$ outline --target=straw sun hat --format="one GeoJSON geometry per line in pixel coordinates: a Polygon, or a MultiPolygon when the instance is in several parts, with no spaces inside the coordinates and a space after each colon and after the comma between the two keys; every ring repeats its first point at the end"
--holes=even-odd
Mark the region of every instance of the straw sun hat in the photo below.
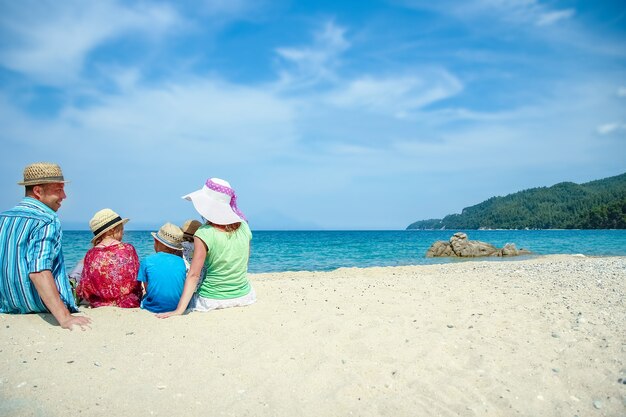
{"type": "Polygon", "coordinates": [[[236,194],[227,181],[217,178],[212,178],[207,180],[205,184],[201,189],[181,197],[192,202],[197,212],[203,217],[213,223],[221,225],[227,225],[247,220],[237,207],[236,200],[236,194]]]}
{"type": "Polygon", "coordinates": [[[178,250],[182,250],[183,235],[183,231],[177,226],[171,223],[165,223],[159,230],[157,233],[151,232],[152,236],[158,241],[172,249],[178,250]]]}
{"type": "Polygon", "coordinates": [[[202,226],[202,223],[197,220],[188,220],[183,224],[182,229],[184,236],[185,237],[192,238],[197,230],[202,226]]]}
{"type": "Polygon", "coordinates": [[[63,174],[59,165],[54,163],[42,162],[38,163],[34,163],[26,166],[23,172],[23,181],[17,183],[19,184],[17,185],[28,186],[52,183],[68,183],[64,179],[63,174]]]}
{"type": "Polygon", "coordinates": [[[108,231],[112,229],[121,224],[126,224],[129,220],[128,218],[123,219],[115,212],[109,208],[105,208],[97,212],[90,221],[89,224],[90,228],[94,235],[92,242],[93,242],[98,238],[108,231]]]}

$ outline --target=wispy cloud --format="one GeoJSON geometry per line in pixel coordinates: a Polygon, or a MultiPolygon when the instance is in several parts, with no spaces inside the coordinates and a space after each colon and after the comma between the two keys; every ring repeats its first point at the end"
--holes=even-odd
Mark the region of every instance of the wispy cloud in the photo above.
{"type": "Polygon", "coordinates": [[[432,2],[425,0],[408,0],[403,3],[411,7],[433,10],[445,14],[450,14],[461,19],[474,19],[487,16],[498,19],[503,22],[522,24],[531,24],[539,26],[547,26],[570,18],[575,15],[575,9],[556,9],[544,4],[537,0],[468,0],[461,2],[453,0],[443,0],[436,2],[432,2]]]}
{"type": "Polygon", "coordinates": [[[14,71],[24,74],[41,83],[49,85],[61,85],[76,81],[83,67],[87,55],[105,42],[125,34],[137,34],[149,37],[157,36],[181,23],[181,17],[169,6],[160,4],[142,4],[135,6],[125,7],[113,0],[107,0],[87,3],[77,0],[60,2],[46,1],[4,2],[0,22],[0,32],[4,38],[10,40],[0,50],[0,64],[14,71]]]}
{"type": "MultiPolygon", "coordinates": [[[[271,93],[258,89],[248,88],[213,79],[197,79],[178,84],[172,84],[156,88],[137,88],[121,96],[100,97],[98,105],[87,108],[69,108],[63,112],[62,119],[71,126],[78,126],[96,137],[113,137],[118,138],[138,150],[145,147],[164,146],[174,141],[184,148],[198,146],[210,148],[212,152],[226,154],[236,149],[240,158],[252,157],[262,150],[267,155],[279,149],[284,150],[294,138],[292,123],[293,111],[288,102],[274,97],[271,93]]],[[[195,155],[189,155],[189,159],[194,159],[195,155]]]]}
{"type": "Polygon", "coordinates": [[[618,132],[626,131],[626,123],[612,122],[614,123],[608,123],[598,126],[596,130],[599,134],[603,135],[607,135],[618,132]]]}
{"type": "Polygon", "coordinates": [[[327,95],[326,99],[329,104],[340,107],[359,107],[367,110],[391,114],[395,117],[405,117],[412,111],[426,106],[437,101],[453,96],[462,90],[462,83],[450,73],[444,70],[424,71],[421,75],[405,76],[396,76],[384,78],[379,78],[368,76],[363,77],[347,82],[345,87],[340,87],[327,95]]]}
{"type": "Polygon", "coordinates": [[[323,24],[321,29],[314,34],[314,39],[311,45],[296,47],[281,47],[276,49],[277,53],[287,65],[280,72],[280,85],[287,88],[309,86],[313,85],[319,82],[331,81],[336,78],[335,71],[339,65],[341,54],[348,49],[350,45],[345,36],[346,30],[330,20],[323,24]]]}
{"type": "Polygon", "coordinates": [[[555,9],[536,0],[477,0],[475,4],[478,10],[485,13],[489,10],[494,10],[498,12],[504,21],[509,21],[521,23],[530,23],[539,26],[546,26],[554,24],[560,21],[568,19],[575,15],[575,9],[555,9]]]}
{"type": "Polygon", "coordinates": [[[563,10],[549,12],[545,12],[539,13],[536,19],[536,24],[539,26],[545,26],[553,24],[559,21],[571,18],[576,12],[572,9],[567,9],[563,10]]]}
{"type": "Polygon", "coordinates": [[[358,109],[389,115],[400,119],[409,116],[411,112],[443,99],[453,96],[463,89],[461,81],[446,69],[435,67],[419,70],[415,69],[409,74],[393,73],[385,75],[374,75],[358,74],[354,76],[347,76],[341,73],[342,55],[347,52],[351,44],[346,35],[347,30],[332,21],[326,21],[314,35],[311,44],[298,47],[282,47],[275,50],[280,57],[291,65],[283,68],[279,75],[278,90],[284,92],[299,88],[323,85],[322,93],[312,93],[307,99],[312,100],[323,106],[358,109]]]}

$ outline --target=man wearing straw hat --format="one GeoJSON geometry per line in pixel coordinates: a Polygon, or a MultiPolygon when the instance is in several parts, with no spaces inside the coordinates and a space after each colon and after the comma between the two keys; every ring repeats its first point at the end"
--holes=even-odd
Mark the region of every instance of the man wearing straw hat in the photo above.
{"type": "Polygon", "coordinates": [[[59,165],[51,163],[34,163],[24,168],[24,180],[17,184],[25,186],[25,197],[17,206],[0,214],[0,313],[9,313],[18,314],[51,312],[62,328],[71,330],[75,324],[84,329],[90,322],[89,318],[70,314],[78,311],[75,302],[66,272],[61,248],[62,234],[57,212],[66,196],[64,189],[65,180],[59,165]]]}

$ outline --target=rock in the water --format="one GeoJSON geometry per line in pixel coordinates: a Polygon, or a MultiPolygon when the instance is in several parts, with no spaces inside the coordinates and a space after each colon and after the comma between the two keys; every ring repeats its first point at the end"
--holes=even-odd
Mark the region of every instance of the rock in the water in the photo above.
{"type": "Polygon", "coordinates": [[[452,249],[448,242],[444,241],[436,241],[428,250],[425,257],[445,257],[454,256],[452,249]]]}
{"type": "Polygon", "coordinates": [[[496,247],[487,243],[479,241],[470,241],[465,233],[459,233],[454,234],[450,239],[450,245],[456,256],[463,257],[495,256],[500,256],[499,251],[496,247]]]}
{"type": "Polygon", "coordinates": [[[525,249],[521,248],[522,249],[517,249],[515,244],[513,243],[507,243],[501,250],[502,256],[516,256],[520,255],[531,254],[531,252],[525,249]]]}
{"type": "Polygon", "coordinates": [[[525,254],[530,254],[531,252],[524,249],[517,249],[514,243],[508,243],[501,249],[498,248],[488,243],[479,241],[471,241],[465,233],[459,232],[453,235],[448,242],[442,241],[437,241],[427,250],[426,257],[473,257],[496,256],[515,256],[525,254]]]}
{"type": "Polygon", "coordinates": [[[517,255],[518,251],[515,244],[513,243],[507,243],[502,249],[502,256],[513,256],[517,255]]]}

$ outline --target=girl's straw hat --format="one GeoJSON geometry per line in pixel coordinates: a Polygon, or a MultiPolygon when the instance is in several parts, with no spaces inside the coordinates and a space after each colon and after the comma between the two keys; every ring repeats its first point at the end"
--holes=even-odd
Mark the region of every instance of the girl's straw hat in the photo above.
{"type": "Polygon", "coordinates": [[[213,223],[221,225],[227,225],[235,223],[239,223],[246,220],[243,214],[237,207],[236,200],[236,194],[227,181],[217,178],[212,178],[207,180],[204,186],[199,190],[184,196],[181,198],[191,201],[199,214],[206,219],[213,223]]]}
{"type": "Polygon", "coordinates": [[[123,219],[115,212],[109,208],[105,208],[97,212],[90,221],[89,224],[90,228],[94,235],[92,243],[98,238],[108,231],[112,229],[121,224],[126,224],[129,220],[128,218],[123,219]]]}
{"type": "Polygon", "coordinates": [[[192,220],[190,219],[185,222],[181,228],[185,237],[192,238],[197,230],[201,227],[202,223],[197,220],[192,220]]]}
{"type": "Polygon", "coordinates": [[[42,162],[31,164],[25,167],[23,174],[23,181],[18,183],[18,185],[28,186],[52,183],[68,183],[64,179],[60,166],[54,163],[42,162]]]}
{"type": "Polygon", "coordinates": [[[183,235],[183,231],[177,226],[171,223],[165,223],[159,230],[157,233],[151,232],[152,236],[158,241],[162,243],[170,248],[177,250],[182,250],[183,235]]]}

